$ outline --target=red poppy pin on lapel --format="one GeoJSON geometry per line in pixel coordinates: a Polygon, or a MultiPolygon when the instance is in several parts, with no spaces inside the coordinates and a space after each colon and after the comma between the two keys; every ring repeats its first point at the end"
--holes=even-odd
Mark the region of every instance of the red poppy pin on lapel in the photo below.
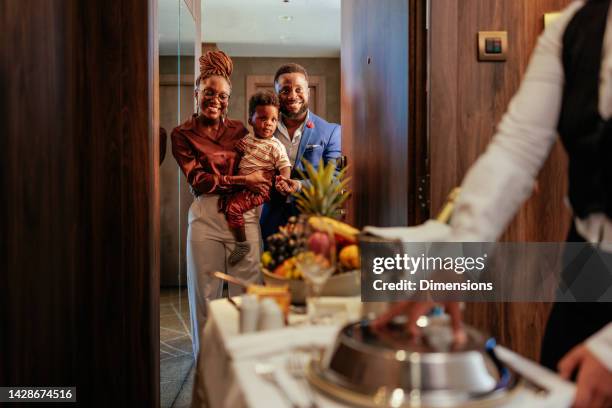
{"type": "Polygon", "coordinates": [[[306,127],[310,129],[314,128],[314,123],[312,121],[308,121],[306,124],[306,127]]]}

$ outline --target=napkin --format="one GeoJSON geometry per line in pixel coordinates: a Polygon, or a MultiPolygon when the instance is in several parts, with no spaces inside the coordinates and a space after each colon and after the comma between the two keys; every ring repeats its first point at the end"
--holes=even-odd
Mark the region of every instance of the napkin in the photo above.
{"type": "Polygon", "coordinates": [[[423,224],[412,227],[386,227],[386,228],[370,226],[366,226],[363,230],[367,234],[388,240],[394,240],[402,242],[444,242],[448,240],[450,236],[451,228],[449,225],[433,220],[428,220],[423,224]]]}
{"type": "Polygon", "coordinates": [[[297,348],[322,348],[331,345],[340,329],[340,325],[330,325],[328,326],[307,326],[293,327],[246,334],[228,339],[226,347],[229,356],[234,360],[239,360],[259,357],[287,352],[297,348]]]}

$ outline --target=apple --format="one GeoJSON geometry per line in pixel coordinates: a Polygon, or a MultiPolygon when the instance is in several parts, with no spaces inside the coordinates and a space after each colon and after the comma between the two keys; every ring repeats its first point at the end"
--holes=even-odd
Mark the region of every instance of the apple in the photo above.
{"type": "Polygon", "coordinates": [[[309,250],[317,254],[322,254],[324,255],[329,253],[330,245],[331,245],[329,237],[327,234],[320,232],[314,232],[308,239],[308,246],[309,250]]]}

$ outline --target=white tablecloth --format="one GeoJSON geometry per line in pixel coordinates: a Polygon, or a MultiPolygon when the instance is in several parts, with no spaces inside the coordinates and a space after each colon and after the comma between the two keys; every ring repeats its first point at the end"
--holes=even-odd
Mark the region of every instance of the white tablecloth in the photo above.
{"type": "MultiPolygon", "coordinates": [[[[331,346],[341,325],[331,326],[305,326],[289,327],[274,331],[243,334],[239,333],[239,312],[226,298],[210,302],[209,318],[205,330],[194,383],[192,407],[197,408],[204,407],[207,399],[210,408],[238,408],[242,407],[263,408],[285,408],[290,406],[286,399],[275,386],[256,374],[255,366],[264,362],[283,368],[287,357],[292,350],[306,346],[331,346]]],[[[537,379],[538,384],[552,390],[547,396],[538,395],[528,390],[517,392],[515,399],[503,407],[549,407],[560,408],[569,406],[573,397],[574,387],[546,369],[498,345],[498,356],[507,364],[530,378],[537,379]]],[[[317,393],[316,400],[319,407],[339,408],[345,406],[317,393]]],[[[287,374],[290,390],[305,399],[304,387],[287,374]]],[[[359,302],[355,299],[348,301],[359,302]]]]}

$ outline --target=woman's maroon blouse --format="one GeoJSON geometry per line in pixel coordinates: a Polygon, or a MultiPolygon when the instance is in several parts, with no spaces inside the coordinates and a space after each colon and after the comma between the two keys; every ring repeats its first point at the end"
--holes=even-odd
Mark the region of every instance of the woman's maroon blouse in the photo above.
{"type": "Polygon", "coordinates": [[[204,134],[195,114],[189,120],[174,129],[171,134],[172,152],[188,182],[197,194],[217,194],[230,192],[232,185],[232,177],[236,172],[239,157],[234,150],[234,145],[249,132],[240,121],[226,119],[221,123],[216,138],[211,138],[204,134]]]}

